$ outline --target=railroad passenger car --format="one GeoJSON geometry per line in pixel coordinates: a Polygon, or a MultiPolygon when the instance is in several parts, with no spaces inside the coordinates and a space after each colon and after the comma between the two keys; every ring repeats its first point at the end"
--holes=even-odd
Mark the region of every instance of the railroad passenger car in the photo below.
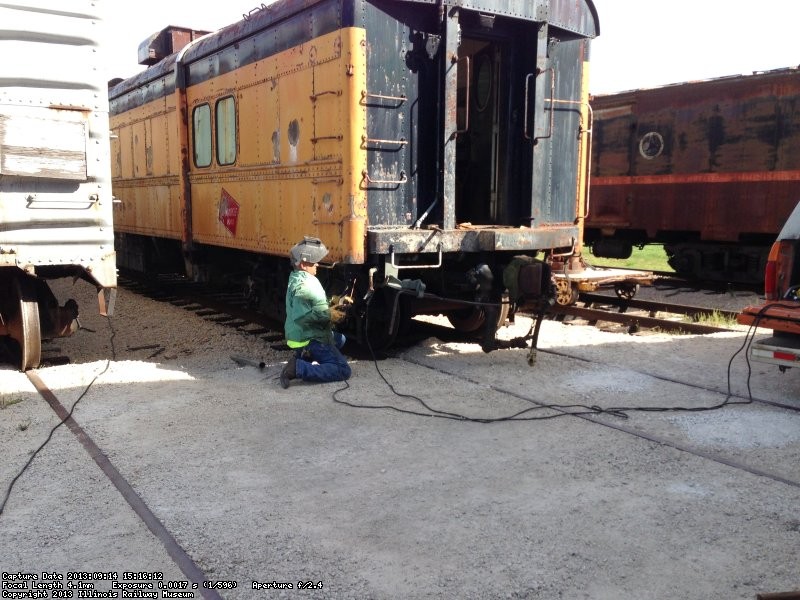
{"type": "Polygon", "coordinates": [[[664,244],[670,265],[681,274],[704,280],[756,283],[762,281],[769,248],[800,197],[800,69],[790,68],[591,97],[594,125],[590,211],[586,222],[585,239],[595,255],[616,258],[629,257],[633,246],[656,242],[664,244]]]}
{"type": "Polygon", "coordinates": [[[550,294],[549,266],[531,260],[538,252],[571,258],[580,248],[591,127],[587,91],[589,44],[600,28],[592,0],[304,0],[281,0],[251,12],[241,21],[205,36],[190,29],[167,28],[143,44],[138,53],[153,65],[110,89],[114,191],[117,198],[115,221],[121,265],[147,271],[182,268],[192,277],[246,279],[249,300],[273,316],[282,317],[290,247],[307,235],[320,237],[330,250],[325,277],[330,293],[346,293],[356,300],[351,324],[361,339],[390,340],[408,315],[444,312],[458,328],[472,332],[485,324],[492,337],[507,311],[550,294]]]}
{"type": "Polygon", "coordinates": [[[113,232],[107,85],[103,60],[102,10],[106,3],[98,0],[71,0],[51,6],[32,0],[11,0],[0,5],[0,49],[4,57],[0,71],[0,335],[18,358],[21,370],[37,367],[41,360],[41,339],[68,335],[75,330],[78,308],[73,300],[60,307],[46,280],[61,277],[83,278],[97,287],[102,311],[106,303],[105,292],[116,287],[116,267],[113,232]]]}

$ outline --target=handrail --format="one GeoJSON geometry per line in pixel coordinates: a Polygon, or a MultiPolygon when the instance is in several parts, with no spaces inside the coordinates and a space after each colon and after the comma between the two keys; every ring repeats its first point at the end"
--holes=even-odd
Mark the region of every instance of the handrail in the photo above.
{"type": "Polygon", "coordinates": [[[365,90],[362,90],[361,95],[361,103],[364,104],[367,98],[373,98],[399,101],[401,105],[407,100],[407,96],[404,94],[400,96],[395,96],[379,94],[375,94],[369,93],[365,90]]]}
{"type": "Polygon", "coordinates": [[[438,268],[442,266],[443,262],[443,255],[442,244],[441,242],[437,244],[438,258],[438,264],[422,265],[417,264],[409,265],[401,265],[395,263],[395,254],[394,247],[390,245],[390,265],[396,269],[403,269],[412,268],[417,269],[438,268]]]}
{"type": "Polygon", "coordinates": [[[556,74],[554,67],[550,67],[543,70],[539,70],[535,73],[530,73],[526,76],[525,85],[524,116],[524,133],[525,139],[533,139],[534,143],[540,139],[547,139],[552,137],[554,126],[554,111],[552,106],[554,102],[556,74]],[[550,99],[551,105],[550,109],[549,130],[546,136],[531,137],[528,127],[529,86],[529,81],[532,76],[537,76],[548,71],[551,71],[550,94],[550,99]]]}
{"type": "Polygon", "coordinates": [[[402,146],[408,144],[408,140],[404,138],[400,138],[399,140],[391,139],[385,139],[369,138],[365,135],[362,135],[362,143],[361,147],[366,148],[368,143],[383,144],[396,144],[402,146]]]}
{"type": "MultiPolygon", "coordinates": [[[[591,168],[591,143],[593,131],[593,110],[589,102],[574,100],[551,99],[551,104],[562,104],[575,105],[587,108],[588,118],[588,128],[581,131],[580,134],[587,134],[587,149],[586,174],[585,178],[586,184],[585,199],[585,207],[584,214],[578,218],[585,219],[589,216],[589,203],[591,168]]],[[[583,116],[581,112],[581,120],[583,116]]]]}

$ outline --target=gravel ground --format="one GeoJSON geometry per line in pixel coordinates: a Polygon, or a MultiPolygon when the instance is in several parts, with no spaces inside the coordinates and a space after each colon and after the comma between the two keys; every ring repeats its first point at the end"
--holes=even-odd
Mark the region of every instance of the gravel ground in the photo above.
{"type": "MultiPolygon", "coordinates": [[[[481,353],[479,346],[428,340],[380,363],[354,359],[350,386],[296,384],[282,391],[275,378],[286,356],[261,339],[203,319],[183,309],[120,290],[112,332],[93,306],[91,287],[60,280],[55,289],[60,298],[78,297],[86,330],[48,346],[48,356],[68,355],[73,362],[37,370],[67,408],[80,398],[73,415],[209,579],[237,582],[234,590],[219,590],[223,598],[381,598],[751,599],[758,593],[800,590],[800,414],[760,403],[735,405],[708,412],[628,412],[628,419],[610,414],[491,424],[416,416],[394,410],[353,408],[334,401],[426,411],[415,399],[394,395],[381,375],[403,394],[415,394],[437,409],[481,419],[503,417],[538,404],[576,404],[607,407],[704,407],[724,402],[729,384],[736,395],[747,397],[748,368],[741,354],[727,365],[744,340],[744,331],[705,336],[635,335],[545,321],[536,366],[528,367],[524,349],[481,353]],[[234,364],[232,353],[266,362],[265,371],[234,364]],[[294,584],[291,590],[253,590],[253,582],[294,584]],[[301,580],[324,584],[317,590],[296,590],[301,580]]],[[[62,426],[16,483],[0,520],[2,572],[157,571],[172,582],[186,579],[158,540],[128,506],[71,433],[62,426]]],[[[23,375],[0,365],[0,479],[4,490],[59,420],[23,375]]],[[[800,371],[753,365],[748,382],[755,397],[800,406],[800,371]]],[[[505,336],[524,334],[530,322],[521,317],[505,336]]],[[[753,298],[731,295],[730,303],[748,304],[753,298]]],[[[551,416],[559,413],[544,408],[526,416],[551,416]]],[[[697,304],[700,298],[681,297],[682,304],[697,304]]]]}

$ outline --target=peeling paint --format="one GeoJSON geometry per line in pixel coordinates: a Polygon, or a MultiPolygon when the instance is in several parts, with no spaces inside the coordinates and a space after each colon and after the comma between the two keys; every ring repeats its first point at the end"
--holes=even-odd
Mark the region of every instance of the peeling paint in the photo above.
{"type": "Polygon", "coordinates": [[[287,132],[287,137],[289,144],[289,161],[296,164],[298,157],[298,147],[300,136],[300,126],[298,120],[294,119],[289,124],[287,132]]]}
{"type": "Polygon", "coordinates": [[[272,135],[273,155],[273,159],[275,163],[280,163],[281,159],[280,148],[280,135],[278,130],[275,130],[272,135]]]}

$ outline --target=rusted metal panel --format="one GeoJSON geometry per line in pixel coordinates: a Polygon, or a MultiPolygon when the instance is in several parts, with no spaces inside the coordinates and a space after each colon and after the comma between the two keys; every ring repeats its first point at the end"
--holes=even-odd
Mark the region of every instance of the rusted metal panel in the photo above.
{"type": "Polygon", "coordinates": [[[684,180],[679,183],[670,180],[669,176],[648,178],[648,183],[626,180],[616,183],[592,182],[592,210],[587,226],[597,229],[616,230],[621,229],[644,232],[649,239],[668,241],[671,234],[690,235],[699,240],[735,242],[744,241],[753,236],[773,237],[780,228],[797,201],[800,187],[800,171],[783,172],[782,177],[772,179],[764,178],[761,173],[743,173],[736,177],[702,177],[703,181],[684,180]]]}
{"type": "Polygon", "coordinates": [[[443,170],[443,229],[448,230],[454,229],[456,220],[456,145],[458,125],[457,121],[458,105],[458,75],[459,63],[458,56],[460,39],[459,10],[454,8],[447,8],[444,39],[444,56],[441,62],[443,71],[442,76],[444,84],[444,119],[441,144],[444,149],[443,170]]]}
{"type": "Polygon", "coordinates": [[[766,240],[775,235],[797,202],[800,174],[800,70],[784,69],[776,71],[681,84],[591,98],[595,113],[591,212],[587,221],[590,236],[597,236],[597,231],[629,230],[643,232],[654,240],[670,240],[670,235],[717,241],[744,241],[761,236],[766,240]]]}
{"type": "Polygon", "coordinates": [[[538,248],[569,248],[577,241],[578,231],[577,226],[566,226],[536,229],[524,228],[476,228],[442,231],[437,229],[425,230],[397,229],[382,230],[374,229],[367,231],[367,251],[373,254],[388,254],[393,251],[398,254],[435,253],[440,250],[445,253],[495,251],[521,252],[534,250],[538,248]]]}
{"type": "Polygon", "coordinates": [[[179,51],[192,41],[211,32],[190,29],[185,27],[169,26],[151,36],[140,44],[138,51],[138,63],[141,65],[153,65],[170,55],[179,51]]]}

